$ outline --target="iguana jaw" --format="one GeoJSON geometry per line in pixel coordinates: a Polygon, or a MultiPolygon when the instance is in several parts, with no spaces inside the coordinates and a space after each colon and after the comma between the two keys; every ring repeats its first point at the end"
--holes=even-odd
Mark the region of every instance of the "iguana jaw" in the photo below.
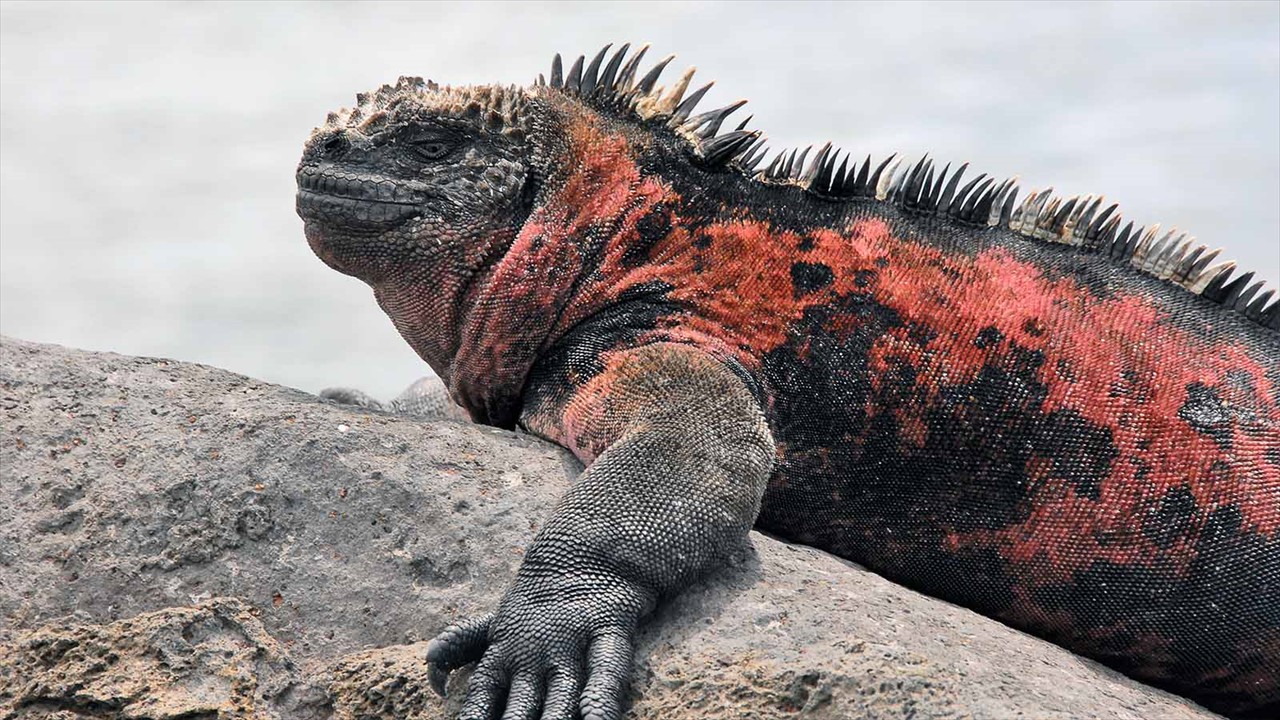
{"type": "Polygon", "coordinates": [[[329,226],[374,229],[388,229],[420,214],[426,193],[412,184],[370,173],[363,173],[329,164],[300,166],[297,173],[297,211],[305,222],[314,222],[329,226]]]}
{"type": "Polygon", "coordinates": [[[304,161],[297,170],[296,210],[304,222],[306,236],[313,252],[330,267],[373,284],[387,275],[386,263],[378,260],[391,257],[395,248],[404,246],[423,234],[412,221],[430,212],[429,201],[433,195],[420,183],[386,176],[368,169],[325,161],[308,163],[304,161]]]}
{"type": "Polygon", "coordinates": [[[422,203],[394,199],[394,194],[369,176],[358,176],[328,167],[304,167],[298,170],[297,211],[304,222],[305,235],[313,252],[331,268],[373,284],[380,282],[394,269],[378,258],[389,253],[379,253],[377,248],[392,247],[415,235],[410,228],[411,221],[423,213],[422,203]]]}

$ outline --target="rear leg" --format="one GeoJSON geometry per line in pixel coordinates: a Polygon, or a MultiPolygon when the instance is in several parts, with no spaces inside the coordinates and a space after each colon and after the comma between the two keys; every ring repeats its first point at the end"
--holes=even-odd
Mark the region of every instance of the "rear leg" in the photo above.
{"type": "Polygon", "coordinates": [[[449,419],[469,422],[470,418],[466,411],[453,402],[444,383],[437,377],[433,375],[423,377],[413,383],[392,400],[384,403],[359,390],[343,387],[326,388],[319,393],[320,397],[346,405],[379,410],[421,419],[449,419]]]}

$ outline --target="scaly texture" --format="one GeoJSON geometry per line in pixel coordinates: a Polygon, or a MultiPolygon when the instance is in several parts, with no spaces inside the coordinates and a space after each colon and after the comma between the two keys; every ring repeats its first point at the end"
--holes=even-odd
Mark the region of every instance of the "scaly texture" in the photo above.
{"type": "Polygon", "coordinates": [[[518,423],[573,450],[590,467],[534,541],[519,577],[493,615],[446,631],[428,653],[437,674],[479,659],[462,715],[618,717],[635,625],[652,604],[723,561],[751,524],[858,561],[897,581],[969,607],[1232,715],[1263,717],[1280,711],[1280,310],[1270,291],[1182,235],[1127,227],[1099,198],[1054,199],[1045,191],[1016,202],[1017,185],[938,169],[926,158],[902,174],[892,162],[851,164],[830,149],[779,152],[763,171],[764,141],[754,129],[720,130],[738,104],[694,114],[705,87],[688,94],[691,70],[667,90],[656,85],[667,59],[643,76],[627,46],[553,69],[531,87],[449,88],[408,78],[366,96],[312,134],[298,171],[300,211],[311,247],[328,265],[366,281],[396,326],[475,421],[506,427],[518,423]]]}

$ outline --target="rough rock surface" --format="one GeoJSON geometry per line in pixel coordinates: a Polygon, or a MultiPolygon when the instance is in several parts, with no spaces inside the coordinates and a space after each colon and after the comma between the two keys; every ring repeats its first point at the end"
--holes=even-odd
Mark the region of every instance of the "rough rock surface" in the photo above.
{"type": "Polygon", "coordinates": [[[0,701],[12,704],[18,718],[56,717],[77,718],[86,713],[133,718],[190,718],[215,717],[219,714],[274,718],[317,717],[326,700],[323,690],[307,683],[280,644],[269,635],[250,606],[235,598],[218,598],[193,607],[172,608],[104,625],[62,624],[20,634],[17,641],[5,647],[5,659],[0,662],[0,701]]]}
{"type": "MultiPolygon", "coordinates": [[[[307,394],[199,365],[80,351],[4,338],[0,353],[0,718],[441,717],[450,706],[427,690],[422,641],[452,618],[488,609],[513,575],[528,541],[579,468],[564,452],[528,436],[456,423],[428,423],[330,405],[307,394]]],[[[1166,718],[1215,717],[1193,704],[1128,680],[1098,665],[960,608],[906,590],[833,556],[755,534],[756,555],[691,588],[661,611],[640,637],[632,714],[639,718],[1049,717],[1166,718]]],[[[457,703],[465,672],[451,681],[451,703],[457,703]]]]}

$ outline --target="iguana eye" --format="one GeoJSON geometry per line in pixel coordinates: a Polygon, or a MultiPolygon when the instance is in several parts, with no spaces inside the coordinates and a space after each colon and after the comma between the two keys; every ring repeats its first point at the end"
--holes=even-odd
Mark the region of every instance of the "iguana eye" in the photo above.
{"type": "Polygon", "coordinates": [[[420,157],[425,160],[438,160],[446,156],[453,150],[453,146],[447,142],[441,140],[434,139],[428,140],[417,141],[413,143],[414,152],[420,157]]]}

